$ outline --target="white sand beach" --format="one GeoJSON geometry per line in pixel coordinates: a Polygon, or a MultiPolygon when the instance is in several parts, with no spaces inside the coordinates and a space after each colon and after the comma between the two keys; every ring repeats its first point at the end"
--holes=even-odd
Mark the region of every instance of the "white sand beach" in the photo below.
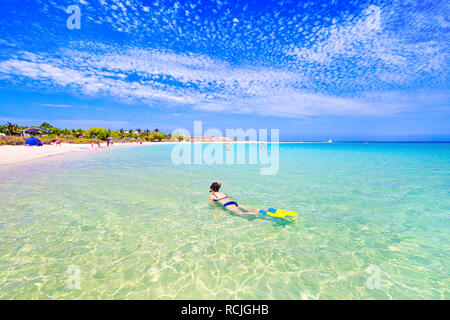
{"type": "MultiPolygon", "coordinates": [[[[61,147],[54,145],[46,145],[38,147],[22,146],[0,146],[0,166],[5,165],[10,165],[46,157],[66,154],[76,152],[95,152],[103,150],[108,150],[106,143],[102,143],[100,148],[96,145],[92,148],[91,144],[72,144],[62,143],[61,147]]],[[[164,144],[164,142],[160,143],[143,142],[142,144],[130,143],[125,144],[117,143],[109,147],[112,149],[127,147],[135,147],[152,144],[164,144]]]]}

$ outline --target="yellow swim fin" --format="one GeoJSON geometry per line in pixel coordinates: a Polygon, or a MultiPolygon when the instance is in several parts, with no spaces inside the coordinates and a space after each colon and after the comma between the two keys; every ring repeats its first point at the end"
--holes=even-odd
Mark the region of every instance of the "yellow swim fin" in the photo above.
{"type": "Polygon", "coordinates": [[[266,211],[267,210],[260,210],[259,212],[265,215],[273,217],[290,219],[295,220],[295,218],[298,214],[298,213],[290,211],[285,210],[281,210],[272,208],[270,208],[266,211]]]}

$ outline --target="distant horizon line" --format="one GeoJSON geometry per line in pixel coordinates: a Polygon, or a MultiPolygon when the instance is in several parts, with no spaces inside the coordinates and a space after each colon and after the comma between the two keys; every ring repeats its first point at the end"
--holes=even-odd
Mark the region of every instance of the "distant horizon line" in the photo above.
{"type": "MultiPolygon", "coordinates": [[[[377,140],[379,139],[373,140],[368,139],[366,140],[350,140],[346,139],[340,140],[336,140],[330,139],[334,143],[398,143],[450,143],[450,138],[444,136],[448,135],[442,135],[446,138],[434,140],[419,140],[408,140],[404,139],[394,140],[383,140],[385,139],[377,140]]],[[[329,143],[328,138],[319,139],[303,140],[297,139],[293,140],[288,138],[287,140],[278,141],[281,143],[329,143]]],[[[9,122],[16,125],[20,127],[36,128],[40,128],[40,124],[32,125],[28,125],[24,124],[14,123],[14,119],[10,119],[10,120],[6,122],[4,118],[0,125],[5,125],[9,122]]],[[[126,133],[131,130],[129,129],[104,128],[113,131],[119,131],[123,129],[126,133]]],[[[49,124],[52,120],[48,121],[39,120],[42,121],[41,125],[45,123],[49,124]]],[[[89,129],[78,128],[86,132],[89,129]]],[[[64,128],[70,130],[79,130],[72,128],[64,128]]],[[[49,126],[54,127],[60,129],[60,127],[56,127],[52,125],[49,126]]],[[[137,129],[131,129],[134,133],[137,129]]],[[[237,140],[243,142],[248,140],[237,140]]],[[[164,130],[165,129],[161,129],[160,131],[164,130]]],[[[258,142],[263,142],[262,140],[258,142]]]]}
{"type": "MultiPolygon", "coordinates": [[[[304,140],[306,141],[280,141],[277,143],[325,143],[329,144],[336,143],[450,143],[450,139],[449,141],[445,140],[446,141],[434,140],[427,141],[413,140],[359,140],[334,140],[331,142],[320,140],[307,140],[309,141],[304,140]]],[[[257,141],[255,142],[261,143],[261,142],[268,143],[273,143],[275,142],[267,141],[268,142],[261,141],[257,141]]],[[[247,141],[249,142],[253,142],[255,141],[247,141]]]]}
{"type": "Polygon", "coordinates": [[[226,144],[237,143],[260,144],[262,143],[267,144],[272,144],[276,143],[281,144],[323,144],[344,143],[367,144],[383,143],[414,144],[449,144],[450,141],[372,141],[368,140],[354,141],[335,141],[331,142],[325,141],[280,141],[276,142],[270,141],[245,140],[244,140],[237,140],[233,141],[181,141],[181,143],[187,143],[210,144],[226,144]]]}

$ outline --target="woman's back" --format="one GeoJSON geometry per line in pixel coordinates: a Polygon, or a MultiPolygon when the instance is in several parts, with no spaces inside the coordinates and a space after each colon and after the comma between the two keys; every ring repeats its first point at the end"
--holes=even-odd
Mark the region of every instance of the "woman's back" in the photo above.
{"type": "Polygon", "coordinates": [[[212,192],[213,198],[214,201],[218,201],[223,200],[228,198],[228,195],[222,192],[214,192],[213,194],[212,192]]]}

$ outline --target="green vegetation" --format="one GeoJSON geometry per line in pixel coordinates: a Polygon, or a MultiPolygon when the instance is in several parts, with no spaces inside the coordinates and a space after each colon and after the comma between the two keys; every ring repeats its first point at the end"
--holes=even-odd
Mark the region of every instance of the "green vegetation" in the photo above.
{"type": "MultiPolygon", "coordinates": [[[[182,141],[187,138],[179,135],[165,134],[157,129],[151,131],[148,129],[144,130],[140,128],[135,130],[131,129],[127,130],[124,129],[114,130],[102,128],[91,128],[87,130],[79,129],[63,129],[57,128],[44,121],[40,126],[34,126],[33,128],[45,129],[38,133],[30,133],[28,134],[38,136],[44,144],[49,144],[53,142],[58,138],[64,143],[90,143],[97,140],[106,141],[109,136],[115,141],[125,142],[140,141],[152,141],[156,142],[163,141],[182,141]]],[[[0,136],[0,145],[20,145],[24,144],[23,130],[30,127],[21,126],[8,122],[4,125],[0,125],[0,132],[7,136],[0,136]]]]}
{"type": "Polygon", "coordinates": [[[14,136],[19,135],[22,133],[22,129],[24,129],[24,127],[21,127],[15,124],[13,124],[9,122],[8,121],[5,125],[1,125],[0,128],[0,133],[3,133],[7,135],[11,135],[14,136]]]}
{"type": "Polygon", "coordinates": [[[90,128],[86,133],[88,136],[93,137],[100,140],[106,140],[110,135],[110,131],[106,129],[102,128],[90,128]]]}

